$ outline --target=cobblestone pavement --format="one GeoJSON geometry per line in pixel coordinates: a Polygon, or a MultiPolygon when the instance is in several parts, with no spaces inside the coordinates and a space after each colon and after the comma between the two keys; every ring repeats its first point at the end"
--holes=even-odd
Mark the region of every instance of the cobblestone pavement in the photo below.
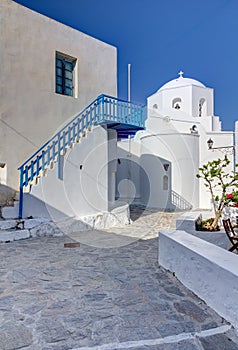
{"type": "MultiPolygon", "coordinates": [[[[144,350],[238,350],[238,337],[236,332],[231,326],[184,286],[171,274],[158,267],[157,259],[158,246],[157,237],[158,228],[172,228],[176,214],[147,211],[143,213],[138,210],[133,210],[135,224],[127,226],[128,238],[124,227],[120,240],[111,240],[110,248],[96,246],[101,239],[92,236],[97,244],[87,245],[82,243],[77,248],[65,248],[64,243],[73,242],[68,236],[53,238],[37,238],[0,245],[0,350],[22,349],[27,350],[64,350],[69,349],[80,350],[93,349],[104,350],[121,349],[144,350]],[[133,227],[137,227],[138,234],[140,239],[136,240],[133,227]],[[152,230],[147,231],[149,222],[152,230]],[[133,237],[132,241],[127,239],[133,237]]],[[[121,235],[117,230],[112,232],[113,237],[121,235]]],[[[94,236],[98,236],[102,232],[94,232],[94,236]]]]}

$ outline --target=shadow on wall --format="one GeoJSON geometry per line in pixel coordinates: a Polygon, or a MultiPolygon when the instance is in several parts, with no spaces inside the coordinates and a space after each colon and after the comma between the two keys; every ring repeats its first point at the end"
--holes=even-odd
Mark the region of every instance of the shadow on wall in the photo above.
{"type": "Polygon", "coordinates": [[[2,184],[0,184],[0,207],[7,206],[13,206],[16,199],[16,191],[12,188],[6,185],[2,184]]]}
{"type": "Polygon", "coordinates": [[[149,179],[144,169],[140,166],[139,162],[139,158],[134,156],[132,157],[127,157],[127,152],[120,150],[120,158],[118,159],[118,163],[116,177],[116,200],[120,200],[125,201],[132,205],[140,204],[146,207],[149,200],[150,188],[150,184],[149,179]],[[141,193],[140,180],[141,176],[143,178],[144,184],[148,190],[145,194],[143,200],[141,198],[141,193]]]}
{"type": "Polygon", "coordinates": [[[116,182],[117,190],[116,195],[117,199],[123,200],[133,205],[139,204],[149,208],[156,208],[162,210],[167,210],[171,211],[176,209],[172,203],[171,178],[171,163],[167,160],[157,156],[149,154],[144,154],[140,157],[138,157],[134,154],[130,153],[119,147],[118,152],[117,183],[116,182]]]}
{"type": "MultiPolygon", "coordinates": [[[[73,212],[64,212],[46,203],[40,199],[30,193],[24,193],[23,210],[23,219],[28,219],[36,218],[46,219],[46,225],[48,221],[52,221],[60,231],[69,236],[73,234],[81,231],[85,231],[92,230],[99,227],[103,228],[109,223],[115,223],[111,221],[113,216],[109,213],[103,217],[101,213],[97,214],[99,215],[89,216],[76,217],[73,212]]],[[[3,208],[2,213],[5,219],[14,219],[18,218],[19,205],[19,201],[15,203],[14,207],[3,208]]]]}
{"type": "Polygon", "coordinates": [[[172,190],[172,165],[170,161],[158,156],[150,154],[142,154],[140,157],[121,148],[118,148],[118,153],[117,180],[116,184],[117,188],[116,194],[116,198],[122,200],[126,201],[130,204],[134,205],[138,204],[150,208],[155,208],[160,210],[175,211],[187,211],[192,209],[192,205],[184,198],[179,194],[172,190]]]}

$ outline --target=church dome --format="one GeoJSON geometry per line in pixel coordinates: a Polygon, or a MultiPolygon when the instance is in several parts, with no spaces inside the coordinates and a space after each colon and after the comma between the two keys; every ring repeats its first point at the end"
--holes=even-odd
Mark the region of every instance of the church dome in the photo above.
{"type": "Polygon", "coordinates": [[[166,89],[176,88],[181,87],[193,85],[195,86],[202,87],[203,87],[204,89],[205,85],[198,81],[194,79],[188,78],[184,78],[183,75],[184,74],[181,70],[179,73],[179,78],[175,79],[172,80],[163,85],[158,91],[158,92],[166,89]]]}

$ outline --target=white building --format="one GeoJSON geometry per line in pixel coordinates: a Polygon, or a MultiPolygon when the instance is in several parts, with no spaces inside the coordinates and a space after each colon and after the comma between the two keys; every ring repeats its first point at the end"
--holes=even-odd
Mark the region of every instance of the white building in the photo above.
{"type": "Polygon", "coordinates": [[[18,188],[19,176],[17,168],[70,119],[102,93],[117,97],[117,51],[114,47],[20,5],[11,0],[0,0],[0,59],[1,63],[0,84],[0,162],[2,166],[0,182],[14,189],[18,188]],[[62,72],[61,67],[62,63],[65,68],[63,72],[69,76],[61,79],[62,72]]]}
{"type": "MultiPolygon", "coordinates": [[[[117,51],[114,47],[26,8],[10,0],[2,0],[0,4],[0,57],[1,63],[0,86],[0,98],[1,102],[0,121],[0,206],[12,200],[20,184],[20,208],[19,216],[49,216],[54,219],[83,216],[101,217],[115,207],[115,189],[117,156],[116,152],[117,135],[126,128],[128,133],[134,132],[134,120],[140,130],[139,114],[143,112],[141,106],[129,105],[137,117],[128,116],[128,104],[117,100],[117,51]]],[[[16,210],[19,203],[15,203],[15,209],[6,208],[4,216],[17,216],[16,210]]]]}
{"type": "MultiPolygon", "coordinates": [[[[35,12],[18,4],[11,0],[2,0],[0,4],[0,59],[1,63],[0,86],[0,98],[1,102],[0,117],[0,158],[1,168],[0,177],[2,203],[14,195],[14,191],[19,189],[19,174],[18,167],[79,112],[99,95],[103,93],[117,97],[117,53],[116,48],[35,12]]],[[[109,180],[106,165],[109,161],[109,154],[107,149],[108,139],[108,131],[99,126],[96,130],[80,149],[81,163],[86,173],[87,167],[92,174],[102,173],[101,191],[108,193],[109,180]],[[95,142],[105,150],[95,154],[95,160],[91,154],[90,161],[82,160],[83,154],[88,154],[95,142]],[[102,172],[101,166],[102,162],[105,166],[102,172]],[[89,168],[93,163],[93,171],[89,168]],[[90,142],[90,147],[86,144],[90,142]]],[[[99,208],[103,210],[107,209],[107,204],[101,200],[94,190],[96,185],[91,184],[87,190],[88,196],[87,200],[81,202],[85,212],[94,211],[89,203],[92,190],[95,203],[100,203],[99,208]]],[[[52,174],[48,173],[48,181],[52,174]]],[[[47,198],[49,192],[45,191],[47,198]]],[[[53,198],[57,198],[56,193],[53,198]]]]}
{"type": "Polygon", "coordinates": [[[215,147],[233,146],[235,141],[234,132],[225,132],[221,130],[221,123],[219,117],[214,115],[214,102],[213,89],[207,87],[197,80],[183,77],[183,72],[180,72],[178,78],[168,82],[147,99],[147,113],[146,130],[138,132],[134,140],[129,140],[119,143],[120,150],[119,157],[123,158],[124,167],[118,167],[118,182],[119,188],[118,197],[131,202],[135,201],[150,207],[173,209],[210,208],[210,195],[205,190],[203,181],[195,178],[200,166],[210,160],[224,157],[223,150],[231,160],[230,169],[233,170],[235,155],[232,148],[208,150],[207,142],[211,137],[215,147]],[[134,159],[132,164],[126,159],[134,159]],[[129,187],[132,195],[127,191],[129,187]]]}

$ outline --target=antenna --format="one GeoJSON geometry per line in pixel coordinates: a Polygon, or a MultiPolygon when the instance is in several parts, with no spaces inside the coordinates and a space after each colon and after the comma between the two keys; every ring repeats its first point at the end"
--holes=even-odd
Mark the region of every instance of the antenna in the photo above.
{"type": "Polygon", "coordinates": [[[128,64],[128,100],[130,103],[131,95],[131,64],[128,64]]]}

